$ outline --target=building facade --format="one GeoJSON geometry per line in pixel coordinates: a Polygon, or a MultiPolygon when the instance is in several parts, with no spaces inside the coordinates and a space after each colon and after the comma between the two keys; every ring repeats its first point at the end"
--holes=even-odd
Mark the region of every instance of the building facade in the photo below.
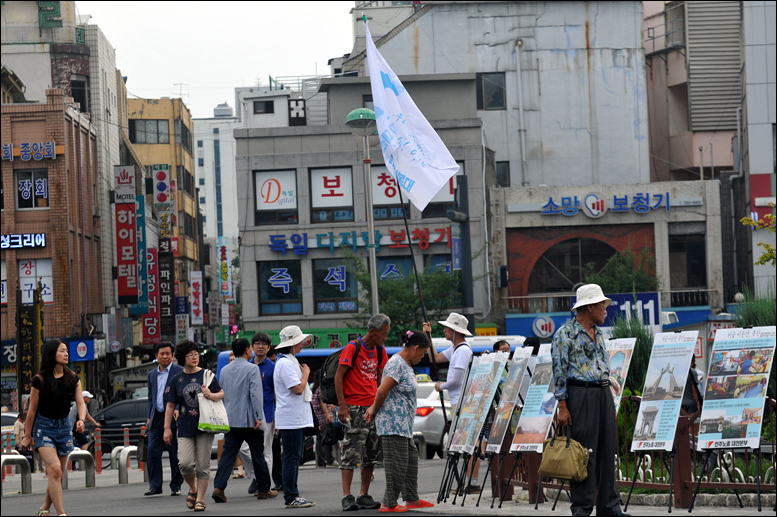
{"type": "MultiPolygon", "coordinates": [[[[276,330],[293,323],[305,329],[332,329],[326,333],[331,342],[345,343],[353,331],[356,299],[363,296],[349,267],[353,255],[367,261],[366,189],[361,138],[354,136],[344,124],[350,110],[365,107],[365,97],[370,95],[369,77],[346,77],[322,79],[320,89],[328,95],[330,125],[234,130],[237,152],[238,202],[240,217],[240,251],[243,321],[246,330],[276,330]]],[[[401,77],[403,84],[434,127],[469,180],[470,220],[473,253],[478,252],[472,262],[475,279],[475,314],[470,315],[480,323],[489,304],[485,254],[485,186],[494,184],[492,154],[482,146],[481,125],[474,110],[475,74],[452,74],[448,75],[401,77]]],[[[427,263],[451,271],[450,222],[444,214],[453,204],[453,179],[422,213],[404,200],[411,235],[406,234],[395,182],[387,172],[379,146],[371,148],[371,173],[377,249],[377,272],[384,279],[413,273],[409,246],[413,247],[417,267],[422,270],[427,263]]]]}
{"type": "MultiPolygon", "coordinates": [[[[18,304],[32,304],[33,289],[41,282],[44,307],[44,337],[57,337],[67,340],[89,334],[88,314],[103,312],[102,277],[93,273],[102,269],[101,222],[99,215],[96,133],[88,118],[62,90],[53,89],[46,92],[46,104],[5,104],[2,110],[2,245],[0,251],[2,266],[2,306],[0,310],[0,335],[3,341],[3,406],[16,404],[15,387],[16,365],[11,358],[16,356],[16,317],[18,304]]],[[[101,373],[92,361],[100,354],[93,349],[87,367],[75,356],[71,358],[86,390],[97,387],[101,373]]],[[[104,340],[101,352],[105,356],[104,340]]]]}

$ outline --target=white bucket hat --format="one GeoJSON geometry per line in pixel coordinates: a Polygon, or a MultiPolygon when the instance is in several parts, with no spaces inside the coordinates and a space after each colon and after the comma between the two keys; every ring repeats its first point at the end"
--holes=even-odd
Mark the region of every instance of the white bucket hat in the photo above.
{"type": "Polygon", "coordinates": [[[293,346],[298,344],[306,339],[310,338],[311,334],[303,334],[300,328],[297,326],[292,325],[286,327],[281,330],[279,335],[281,342],[274,347],[277,350],[293,346]]]}
{"type": "Polygon", "coordinates": [[[468,319],[462,315],[455,313],[450,313],[446,321],[438,321],[438,323],[453,330],[466,336],[473,336],[467,329],[468,325],[468,319]]]}
{"type": "Polygon", "coordinates": [[[595,304],[604,301],[606,302],[605,306],[609,306],[613,301],[605,296],[600,286],[596,284],[586,284],[577,289],[576,296],[576,302],[572,309],[572,310],[576,310],[580,307],[587,305],[595,304]]]}

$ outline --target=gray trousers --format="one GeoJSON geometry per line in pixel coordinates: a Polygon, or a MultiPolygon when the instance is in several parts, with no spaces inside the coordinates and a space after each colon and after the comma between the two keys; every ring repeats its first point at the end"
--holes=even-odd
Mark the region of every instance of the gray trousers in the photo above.
{"type": "Polygon", "coordinates": [[[614,456],[616,452],[616,424],[614,404],[609,387],[581,387],[568,385],[567,392],[568,396],[567,405],[572,421],[571,436],[585,447],[591,450],[588,467],[588,476],[583,482],[570,482],[572,503],[571,510],[573,515],[591,515],[595,503],[597,516],[617,515],[620,511],[620,493],[616,483],[614,456]]]}

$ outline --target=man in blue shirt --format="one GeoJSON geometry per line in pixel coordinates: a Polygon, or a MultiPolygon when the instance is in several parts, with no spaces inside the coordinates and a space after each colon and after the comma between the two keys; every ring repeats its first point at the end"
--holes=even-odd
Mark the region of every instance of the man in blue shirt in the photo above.
{"type": "Polygon", "coordinates": [[[212,497],[217,503],[227,502],[224,491],[230,478],[237,455],[242,443],[246,442],[250,448],[252,461],[243,465],[252,464],[258,487],[257,498],[264,499],[275,497],[279,494],[270,488],[270,475],[263,455],[263,392],[260,372],[248,362],[251,356],[251,348],[247,339],[239,338],[232,343],[232,350],[236,359],[221,370],[220,381],[224,394],[224,403],[229,421],[230,430],[225,436],[225,443],[214,482],[214,489],[212,497]]]}
{"type": "MultiPolygon", "coordinates": [[[[148,373],[148,412],[146,426],[148,437],[147,461],[149,478],[149,489],[144,495],[148,496],[162,493],[162,455],[164,448],[168,449],[171,472],[171,495],[180,495],[180,488],[184,481],[179,469],[179,464],[177,455],[178,445],[175,436],[168,447],[163,440],[164,430],[165,408],[163,396],[167,381],[177,373],[182,370],[181,366],[172,363],[174,351],[174,345],[168,341],[163,341],[155,347],[155,355],[159,366],[148,373]]],[[[177,410],[171,426],[175,435],[176,429],[177,410]]]]}
{"type": "MultiPolygon", "coordinates": [[[[272,447],[275,430],[274,424],[275,406],[275,396],[273,375],[275,363],[267,357],[272,341],[271,337],[265,332],[257,332],[252,336],[251,345],[253,352],[253,364],[259,368],[261,374],[263,393],[264,422],[263,429],[264,433],[263,440],[265,462],[270,472],[273,472],[273,458],[272,447]]],[[[245,442],[241,448],[239,456],[249,477],[254,479],[249,488],[249,493],[254,494],[258,489],[257,479],[253,476],[253,469],[249,447],[245,442]]],[[[280,483],[276,481],[275,490],[279,487],[280,483]]]]}

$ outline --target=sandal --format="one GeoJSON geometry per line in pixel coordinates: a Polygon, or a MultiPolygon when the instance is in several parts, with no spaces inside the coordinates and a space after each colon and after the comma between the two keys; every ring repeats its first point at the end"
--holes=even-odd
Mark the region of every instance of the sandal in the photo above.
{"type": "Polygon", "coordinates": [[[186,506],[190,509],[194,509],[196,502],[196,500],[197,492],[188,492],[187,495],[185,502],[186,502],[186,506]]]}
{"type": "Polygon", "coordinates": [[[45,510],[41,507],[37,515],[39,516],[48,517],[50,514],[50,510],[45,510]]]}
{"type": "Polygon", "coordinates": [[[240,479],[245,478],[245,475],[243,474],[238,473],[234,475],[233,474],[232,479],[240,479]]]}
{"type": "Polygon", "coordinates": [[[196,501],[195,505],[194,506],[194,511],[204,511],[206,508],[206,504],[202,501],[196,501]]]}

